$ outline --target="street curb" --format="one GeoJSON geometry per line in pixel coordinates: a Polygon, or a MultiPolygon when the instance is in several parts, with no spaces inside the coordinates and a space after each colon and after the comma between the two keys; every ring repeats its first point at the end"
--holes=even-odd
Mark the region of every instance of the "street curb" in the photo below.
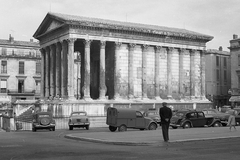
{"type": "MultiPolygon", "coordinates": [[[[118,145],[135,146],[152,146],[157,145],[160,143],[158,142],[154,143],[140,142],[132,142],[116,141],[112,141],[97,139],[92,138],[78,137],[70,135],[65,135],[64,137],[68,139],[76,140],[80,141],[93,142],[98,143],[111,144],[118,145]]],[[[188,139],[182,140],[176,140],[168,142],[169,143],[179,143],[184,142],[201,141],[212,140],[221,139],[236,138],[240,138],[240,136],[231,136],[227,137],[221,137],[205,138],[188,139]]]]}
{"type": "Polygon", "coordinates": [[[100,143],[110,144],[119,145],[135,146],[149,146],[153,144],[154,143],[138,142],[132,142],[116,141],[110,141],[98,139],[91,138],[79,137],[74,136],[70,135],[65,135],[64,137],[68,139],[83,141],[91,142],[100,143]]]}

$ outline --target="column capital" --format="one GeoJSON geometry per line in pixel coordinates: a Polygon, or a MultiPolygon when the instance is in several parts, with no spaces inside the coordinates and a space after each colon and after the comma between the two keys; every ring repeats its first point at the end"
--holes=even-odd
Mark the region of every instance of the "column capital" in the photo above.
{"type": "Polygon", "coordinates": [[[115,41],[115,45],[119,50],[120,46],[121,48],[122,42],[119,42],[115,41]]]}
{"type": "Polygon", "coordinates": [[[174,49],[174,47],[167,47],[167,51],[172,52],[174,49]]]}
{"type": "Polygon", "coordinates": [[[106,41],[101,40],[99,44],[102,49],[105,48],[106,44],[106,41]]]}
{"type": "Polygon", "coordinates": [[[143,44],[142,47],[143,50],[146,51],[148,50],[149,45],[145,44],[143,44]]]}
{"type": "Polygon", "coordinates": [[[179,53],[183,53],[187,51],[186,50],[185,48],[179,48],[178,51],[179,49],[179,53]]]}
{"type": "Polygon", "coordinates": [[[197,50],[193,49],[191,49],[190,52],[190,54],[194,54],[197,50]]]}
{"type": "Polygon", "coordinates": [[[86,48],[90,48],[90,47],[92,40],[88,39],[85,39],[83,43],[84,43],[86,48]]]}
{"type": "Polygon", "coordinates": [[[75,38],[69,38],[65,40],[70,44],[68,45],[73,45],[74,43],[77,39],[75,38]]]}
{"type": "Polygon", "coordinates": [[[134,43],[129,43],[129,48],[131,49],[135,49],[133,48],[137,45],[134,43]]]}
{"type": "Polygon", "coordinates": [[[156,52],[160,52],[160,51],[162,48],[162,46],[155,46],[155,48],[156,52]]]}

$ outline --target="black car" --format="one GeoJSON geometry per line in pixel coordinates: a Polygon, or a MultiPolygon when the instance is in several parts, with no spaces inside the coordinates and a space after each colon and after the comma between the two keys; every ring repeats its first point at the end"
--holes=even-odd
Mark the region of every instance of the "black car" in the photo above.
{"type": "Polygon", "coordinates": [[[49,129],[50,131],[52,131],[50,130],[55,131],[55,119],[54,121],[53,116],[51,112],[38,112],[33,115],[32,127],[32,131],[35,132],[39,129],[49,129]]]}
{"type": "Polygon", "coordinates": [[[222,126],[221,121],[218,119],[216,119],[212,116],[205,117],[205,115],[202,111],[190,110],[180,110],[182,111],[177,111],[175,115],[173,116],[171,120],[170,125],[173,129],[175,129],[179,127],[187,128],[196,127],[200,127],[209,126],[218,127],[222,126]]]}

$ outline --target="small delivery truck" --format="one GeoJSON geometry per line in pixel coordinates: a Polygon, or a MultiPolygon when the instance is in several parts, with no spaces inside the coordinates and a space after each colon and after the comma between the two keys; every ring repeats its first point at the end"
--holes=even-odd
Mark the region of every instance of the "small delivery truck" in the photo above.
{"type": "Polygon", "coordinates": [[[109,107],[107,110],[107,115],[106,124],[109,125],[109,129],[111,132],[115,132],[118,128],[118,131],[125,131],[128,129],[126,128],[131,128],[143,130],[156,130],[158,126],[158,124],[152,119],[148,117],[144,117],[142,113],[140,111],[131,109],[121,108],[113,108],[109,107]]]}

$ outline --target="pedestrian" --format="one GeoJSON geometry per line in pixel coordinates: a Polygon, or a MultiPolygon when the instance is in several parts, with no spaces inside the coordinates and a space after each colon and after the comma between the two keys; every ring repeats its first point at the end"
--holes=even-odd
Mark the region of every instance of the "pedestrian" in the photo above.
{"type": "Polygon", "coordinates": [[[232,109],[227,112],[230,113],[229,120],[228,118],[228,123],[230,131],[231,131],[231,129],[233,126],[236,131],[236,129],[235,124],[236,126],[236,119],[235,121],[236,112],[238,112],[234,110],[232,106],[231,108],[232,109]]]}
{"type": "Polygon", "coordinates": [[[172,111],[168,106],[167,108],[167,104],[168,103],[164,102],[162,104],[163,107],[160,108],[159,113],[161,120],[162,133],[164,141],[167,142],[169,141],[169,132],[168,132],[169,130],[170,120],[172,117],[172,111]]]}

